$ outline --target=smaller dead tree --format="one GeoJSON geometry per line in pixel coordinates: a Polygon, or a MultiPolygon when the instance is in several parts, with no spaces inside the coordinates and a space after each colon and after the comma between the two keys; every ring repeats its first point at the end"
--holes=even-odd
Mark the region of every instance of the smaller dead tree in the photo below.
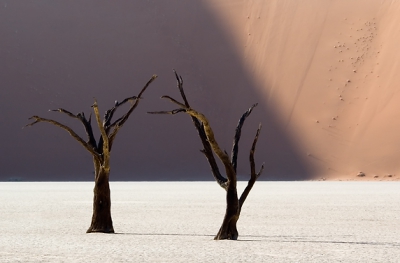
{"type": "Polygon", "coordinates": [[[261,174],[264,168],[264,163],[261,167],[260,171],[256,173],[254,155],[257,142],[261,128],[261,123],[259,126],[252,144],[249,157],[251,174],[247,186],[239,198],[237,192],[237,169],[238,145],[241,135],[241,129],[246,119],[251,113],[256,104],[251,107],[243,114],[238,123],[234,138],[231,157],[224,151],[219,146],[215,139],[213,131],[206,117],[201,113],[191,108],[189,104],[183,89],[183,79],[174,71],[177,81],[177,85],[184,103],[178,101],[169,96],[162,96],[162,98],[167,99],[179,106],[179,108],[171,111],[166,111],[148,112],[151,114],[176,114],[182,112],[186,113],[190,115],[195,126],[204,148],[201,152],[204,154],[209,163],[214,177],[216,181],[226,192],[226,210],[223,222],[217,234],[214,239],[219,240],[227,239],[238,240],[237,222],[240,215],[241,209],[246,199],[254,184],[261,174]],[[220,159],[225,169],[226,178],[220,173],[219,168],[215,159],[214,154],[220,159]]]}
{"type": "Polygon", "coordinates": [[[101,135],[97,143],[94,136],[91,121],[91,114],[87,120],[83,112],[76,114],[76,115],[64,109],[60,108],[52,111],[63,113],[70,117],[78,120],[83,124],[87,137],[87,142],[83,139],[74,131],[69,127],[57,121],[36,116],[28,118],[35,121],[25,126],[32,126],[37,123],[42,122],[46,122],[61,128],[66,131],[76,140],[92,155],[94,165],[95,179],[92,221],[87,233],[95,232],[114,233],[114,230],[111,215],[111,204],[109,183],[110,167],[110,153],[115,139],[118,132],[126,122],[133,111],[138,105],[142,95],[147,88],[158,76],[153,75],[139,93],[138,96],[129,97],[120,102],[116,101],[113,107],[105,112],[103,121],[100,116],[97,101],[95,100],[92,106],[98,127],[101,135]],[[129,110],[119,118],[114,121],[112,120],[117,109],[128,102],[131,104],[129,110]]]}

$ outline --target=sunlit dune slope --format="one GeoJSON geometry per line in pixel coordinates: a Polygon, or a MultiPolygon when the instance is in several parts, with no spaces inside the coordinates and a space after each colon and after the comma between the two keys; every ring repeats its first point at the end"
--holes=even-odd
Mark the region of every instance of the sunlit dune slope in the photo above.
{"type": "Polygon", "coordinates": [[[208,0],[210,10],[220,17],[220,21],[231,35],[246,67],[259,84],[260,92],[268,105],[275,109],[280,123],[291,136],[299,148],[304,161],[313,173],[314,178],[342,179],[347,178],[362,179],[356,175],[360,172],[366,173],[364,179],[385,179],[395,178],[400,172],[400,68],[400,2],[367,0],[342,1],[282,1],[208,0]]]}

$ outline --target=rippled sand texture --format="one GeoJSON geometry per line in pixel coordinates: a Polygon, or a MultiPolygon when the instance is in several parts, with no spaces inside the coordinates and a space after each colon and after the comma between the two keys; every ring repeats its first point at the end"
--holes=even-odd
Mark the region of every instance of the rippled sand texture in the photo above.
{"type": "Polygon", "coordinates": [[[320,176],[329,179],[344,179],[393,180],[395,174],[399,174],[399,122],[394,120],[398,118],[400,94],[398,88],[400,82],[398,61],[400,54],[397,47],[400,39],[400,2],[367,0],[346,1],[342,0],[336,1],[323,0],[287,1],[207,0],[214,12],[219,16],[234,39],[238,49],[242,55],[243,62],[261,85],[260,91],[268,105],[273,108],[281,123],[299,149],[298,154],[316,178],[320,176]],[[366,177],[356,178],[359,171],[363,171],[366,177]]]}
{"type": "MultiPolygon", "coordinates": [[[[115,182],[111,184],[114,227],[118,234],[85,234],[91,215],[92,183],[0,183],[0,190],[0,262],[202,262],[398,262],[400,258],[400,225],[400,183],[393,182],[258,182],[247,200],[238,223],[239,241],[214,241],[213,237],[222,222],[224,211],[224,191],[212,182],[165,182],[139,183],[115,182]]],[[[245,183],[240,183],[240,188],[244,188],[245,183]]]]}

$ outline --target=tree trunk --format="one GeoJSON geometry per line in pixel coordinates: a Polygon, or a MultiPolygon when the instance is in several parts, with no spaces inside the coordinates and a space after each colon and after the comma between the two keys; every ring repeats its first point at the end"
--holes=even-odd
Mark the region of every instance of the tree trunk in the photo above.
{"type": "Polygon", "coordinates": [[[255,148],[261,128],[260,124],[253,142],[249,157],[251,169],[251,178],[245,190],[239,200],[237,193],[237,169],[238,145],[241,135],[241,130],[245,120],[251,113],[253,109],[257,104],[252,105],[242,116],[239,120],[236,130],[233,145],[231,159],[226,152],[222,150],[215,139],[214,133],[207,118],[201,113],[190,107],[183,88],[183,79],[174,71],[177,81],[177,85],[184,103],[178,101],[171,97],[166,95],[162,97],[180,106],[180,108],[170,111],[163,111],[147,112],[153,114],[176,114],[182,112],[186,113],[190,115],[204,147],[201,151],[206,157],[210,165],[214,178],[221,187],[226,190],[226,211],[223,222],[214,240],[220,240],[224,239],[237,240],[238,236],[237,226],[236,225],[239,218],[242,206],[255,182],[260,175],[264,167],[264,163],[257,174],[255,168],[254,156],[255,148]],[[220,159],[224,166],[226,174],[226,178],[220,174],[219,168],[215,160],[214,154],[220,159]]]}
{"type": "Polygon", "coordinates": [[[109,182],[109,172],[101,168],[98,170],[98,174],[96,174],[94,192],[93,209],[93,213],[91,225],[87,231],[87,233],[97,232],[108,233],[114,233],[113,225],[111,215],[111,204],[109,182]]]}
{"type": "Polygon", "coordinates": [[[76,132],[69,127],[57,121],[40,117],[35,115],[30,118],[34,121],[24,127],[32,126],[40,122],[46,122],[61,128],[65,130],[87,150],[93,157],[95,173],[95,181],[93,207],[92,221],[87,233],[97,232],[108,233],[114,233],[113,225],[111,217],[111,206],[109,182],[110,160],[110,154],[113,142],[118,132],[126,122],[133,111],[138,105],[142,95],[147,88],[158,76],[154,74],[139,93],[138,96],[133,96],[126,98],[121,102],[115,101],[114,106],[105,113],[103,121],[101,118],[96,98],[92,106],[101,136],[97,144],[93,133],[93,129],[91,123],[91,116],[87,119],[84,112],[74,114],[62,108],[50,111],[60,112],[70,117],[78,120],[83,124],[87,137],[86,141],[79,136],[76,132]],[[131,105],[128,111],[121,117],[114,121],[112,121],[114,115],[118,108],[126,103],[130,103],[131,105]]]}
{"type": "Polygon", "coordinates": [[[236,225],[240,215],[240,211],[238,197],[236,187],[237,186],[233,187],[229,186],[227,190],[226,200],[227,202],[227,206],[225,216],[222,225],[219,230],[218,234],[215,236],[214,240],[222,240],[224,239],[237,240],[239,234],[238,233],[236,225]]]}

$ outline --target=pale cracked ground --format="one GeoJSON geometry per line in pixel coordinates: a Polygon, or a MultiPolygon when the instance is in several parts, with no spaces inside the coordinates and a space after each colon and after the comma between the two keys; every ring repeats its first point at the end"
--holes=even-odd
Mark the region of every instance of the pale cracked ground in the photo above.
{"type": "MultiPolygon", "coordinates": [[[[112,212],[116,234],[85,234],[91,219],[93,182],[79,183],[0,183],[0,262],[400,262],[400,182],[257,182],[244,206],[238,225],[239,241],[214,241],[213,236],[218,230],[224,215],[224,192],[215,182],[111,182],[112,212]]],[[[239,183],[241,190],[245,183],[239,183]]]]}

